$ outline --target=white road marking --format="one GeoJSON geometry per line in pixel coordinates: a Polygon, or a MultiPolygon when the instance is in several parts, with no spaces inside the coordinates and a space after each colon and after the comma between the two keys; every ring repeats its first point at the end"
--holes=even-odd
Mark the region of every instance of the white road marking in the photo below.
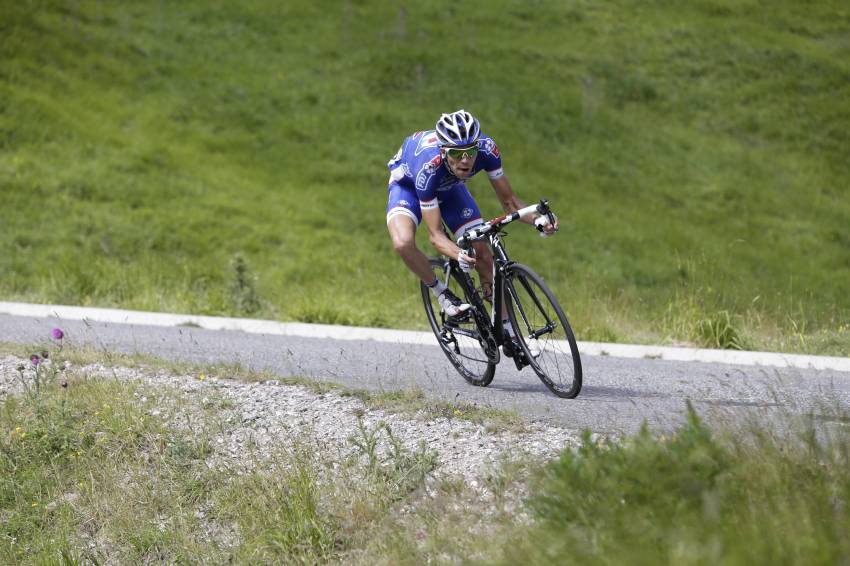
{"type": "MultiPolygon", "coordinates": [[[[192,326],[212,330],[233,330],[261,334],[344,340],[370,340],[389,343],[436,345],[436,339],[431,332],[299,323],[286,323],[264,320],[148,312],[112,309],[5,302],[0,302],[0,313],[19,316],[127,324],[173,327],[178,326],[192,326]]],[[[850,372],[850,358],[762,352],[739,351],[590,342],[578,342],[581,355],[604,355],[620,358],[644,358],[685,361],[843,371],[850,372]]]]}

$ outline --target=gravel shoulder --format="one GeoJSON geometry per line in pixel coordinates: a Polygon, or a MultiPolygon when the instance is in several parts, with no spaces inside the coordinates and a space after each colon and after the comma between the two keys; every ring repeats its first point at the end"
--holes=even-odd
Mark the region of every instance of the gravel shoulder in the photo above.
{"type": "MultiPolygon", "coordinates": [[[[90,379],[114,379],[143,385],[147,391],[168,390],[177,393],[178,403],[170,396],[161,396],[161,406],[150,410],[177,427],[194,427],[202,419],[215,425],[206,427],[213,434],[209,440],[214,448],[213,466],[251,465],[256,459],[290,443],[295,439],[308,440],[322,444],[325,453],[336,454],[341,460],[350,455],[352,448],[350,440],[360,430],[376,430],[383,422],[403,446],[412,451],[424,447],[436,453],[438,463],[433,475],[435,479],[460,475],[473,485],[482,471],[507,460],[523,458],[544,459],[554,457],[565,448],[577,446],[580,438],[576,432],[538,422],[525,423],[521,431],[501,430],[495,426],[446,417],[431,418],[423,413],[397,413],[371,408],[361,400],[342,391],[316,392],[305,386],[283,384],[278,381],[248,382],[194,375],[175,375],[165,371],[91,364],[70,369],[73,374],[90,379]]],[[[16,367],[29,361],[8,355],[0,361],[0,400],[21,391],[16,367]]],[[[377,448],[387,450],[387,442],[377,448]]]]}

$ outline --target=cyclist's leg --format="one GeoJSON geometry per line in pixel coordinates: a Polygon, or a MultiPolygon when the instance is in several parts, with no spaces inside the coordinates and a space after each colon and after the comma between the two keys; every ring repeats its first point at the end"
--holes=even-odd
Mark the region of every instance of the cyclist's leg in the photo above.
{"type": "Polygon", "coordinates": [[[421,213],[416,195],[412,190],[393,183],[389,188],[389,192],[387,208],[387,225],[394,249],[409,269],[426,284],[434,283],[436,276],[426,256],[416,247],[415,236],[416,230],[421,219],[421,213]]]}
{"type": "Polygon", "coordinates": [[[486,242],[480,241],[473,243],[477,259],[476,270],[478,271],[484,297],[488,301],[492,302],[493,283],[493,258],[492,253],[486,242]]]}
{"type": "Polygon", "coordinates": [[[415,274],[437,299],[442,310],[450,317],[458,317],[467,311],[471,306],[448,289],[446,281],[439,281],[427,257],[416,247],[415,236],[416,229],[422,217],[417,197],[413,191],[392,183],[389,188],[389,195],[387,209],[387,225],[394,248],[411,272],[415,274]]]}
{"type": "MultiPolygon", "coordinates": [[[[457,236],[483,223],[480,211],[477,204],[464,184],[458,184],[450,190],[440,194],[441,199],[440,207],[443,218],[450,230],[457,236]]],[[[493,259],[492,254],[486,242],[477,242],[473,244],[476,255],[476,269],[479,274],[482,289],[486,298],[491,300],[493,277],[493,259]]]]}

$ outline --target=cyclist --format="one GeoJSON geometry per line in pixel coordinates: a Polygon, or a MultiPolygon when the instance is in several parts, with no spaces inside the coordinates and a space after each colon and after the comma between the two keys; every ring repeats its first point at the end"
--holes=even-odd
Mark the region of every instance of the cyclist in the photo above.
{"type": "MultiPolygon", "coordinates": [[[[462,269],[468,273],[474,266],[479,273],[485,298],[492,299],[492,254],[484,242],[473,243],[474,255],[461,250],[442,230],[442,221],[457,236],[483,223],[479,209],[464,182],[480,171],[485,170],[504,212],[510,213],[526,206],[514,193],[503,170],[500,152],[493,139],[481,133],[479,121],[469,113],[462,109],[440,116],[434,130],[416,132],[405,139],[395,156],[388,163],[390,174],[388,190],[387,225],[394,248],[409,269],[427,285],[437,298],[442,310],[450,317],[456,317],[471,307],[456,296],[437,278],[426,257],[415,245],[415,231],[424,217],[431,244],[443,255],[457,259],[462,269]]],[[[546,216],[522,219],[541,227],[543,236],[557,231],[558,223],[550,224],[546,216]]]]}

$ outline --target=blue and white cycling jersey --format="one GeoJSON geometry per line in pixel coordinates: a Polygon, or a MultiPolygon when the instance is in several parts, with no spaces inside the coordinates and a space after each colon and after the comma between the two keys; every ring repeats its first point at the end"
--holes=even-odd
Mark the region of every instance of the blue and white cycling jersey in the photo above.
{"type": "MultiPolygon", "coordinates": [[[[476,220],[480,220],[480,213],[462,180],[451,173],[441,157],[437,138],[434,130],[417,132],[405,139],[395,156],[387,163],[390,174],[388,193],[387,219],[396,213],[408,214],[418,224],[421,220],[421,209],[439,208],[446,223],[455,234],[460,227],[466,228],[476,220]]],[[[492,138],[482,134],[478,141],[479,150],[472,168],[471,176],[484,169],[492,180],[503,175],[500,152],[492,138]]]]}
{"type": "MultiPolygon", "coordinates": [[[[416,190],[420,203],[424,204],[433,201],[437,196],[437,191],[450,190],[452,186],[462,182],[450,172],[447,166],[442,162],[436,134],[433,130],[417,132],[405,139],[395,156],[388,163],[390,174],[390,183],[396,183],[416,190]]],[[[490,178],[502,177],[502,166],[500,152],[492,138],[482,134],[478,141],[479,151],[473,166],[472,175],[485,169],[490,178]]]]}

